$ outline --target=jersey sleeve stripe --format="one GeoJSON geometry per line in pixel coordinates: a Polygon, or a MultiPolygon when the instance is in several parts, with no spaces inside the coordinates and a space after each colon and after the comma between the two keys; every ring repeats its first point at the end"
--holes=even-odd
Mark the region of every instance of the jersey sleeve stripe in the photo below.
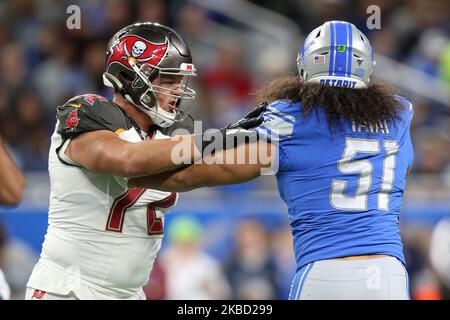
{"type": "Polygon", "coordinates": [[[266,127],[262,125],[256,129],[263,137],[265,137],[271,141],[273,141],[275,142],[283,140],[288,138],[290,137],[279,134],[276,133],[266,127]]]}
{"type": "Polygon", "coordinates": [[[295,118],[292,116],[284,113],[280,111],[279,110],[272,107],[268,107],[268,108],[271,112],[268,113],[268,114],[276,116],[280,118],[285,121],[290,123],[293,124],[295,123],[295,118]]]}

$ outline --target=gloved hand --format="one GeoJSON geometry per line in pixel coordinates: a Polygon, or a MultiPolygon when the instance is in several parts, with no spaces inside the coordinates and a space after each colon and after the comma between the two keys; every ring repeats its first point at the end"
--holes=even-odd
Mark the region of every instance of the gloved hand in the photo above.
{"type": "Polygon", "coordinates": [[[257,127],[263,123],[264,119],[262,114],[267,110],[268,102],[263,102],[258,105],[244,116],[244,117],[237,121],[229,124],[225,127],[221,129],[209,130],[201,136],[201,139],[196,139],[197,146],[201,148],[202,154],[206,147],[213,143],[214,143],[215,151],[218,151],[229,148],[233,148],[242,143],[257,141],[259,137],[257,130],[249,130],[257,127]]]}
{"type": "Polygon", "coordinates": [[[235,122],[229,124],[224,128],[221,130],[226,129],[234,129],[236,128],[249,129],[257,127],[263,123],[264,119],[262,115],[267,109],[268,104],[267,102],[263,102],[259,104],[249,112],[241,119],[235,122]]]}

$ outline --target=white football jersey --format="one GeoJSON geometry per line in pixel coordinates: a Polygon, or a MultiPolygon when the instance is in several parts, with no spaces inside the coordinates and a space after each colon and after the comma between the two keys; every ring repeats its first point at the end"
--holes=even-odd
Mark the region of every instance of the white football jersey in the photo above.
{"type": "MultiPolygon", "coordinates": [[[[126,178],[91,172],[70,160],[64,153],[70,139],[63,142],[61,135],[56,128],[51,140],[49,159],[49,170],[51,190],[47,233],[43,245],[40,260],[34,269],[27,286],[36,289],[57,294],[67,294],[72,291],[81,299],[145,298],[142,293],[142,287],[147,283],[156,255],[160,248],[163,236],[164,213],[177,202],[177,193],[135,188],[128,190],[126,178]]],[[[132,142],[139,142],[143,133],[139,135],[135,127],[116,131],[120,138],[132,142]]],[[[167,137],[157,130],[154,139],[167,137]]],[[[57,129],[60,124],[58,120],[57,129]]]]}

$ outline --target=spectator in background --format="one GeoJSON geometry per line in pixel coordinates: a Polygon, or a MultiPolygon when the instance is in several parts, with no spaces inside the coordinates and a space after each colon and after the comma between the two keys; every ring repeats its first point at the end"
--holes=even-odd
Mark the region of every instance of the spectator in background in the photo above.
{"type": "Polygon", "coordinates": [[[440,300],[442,296],[439,279],[430,264],[429,259],[430,229],[409,227],[408,232],[403,232],[402,236],[405,236],[404,240],[405,244],[404,250],[405,252],[406,266],[411,279],[408,284],[412,300],[440,300]]]}
{"type": "Polygon", "coordinates": [[[106,0],[102,5],[102,9],[106,12],[105,21],[106,30],[104,35],[109,36],[113,34],[118,30],[119,30],[125,25],[129,24],[133,20],[133,12],[135,8],[135,1],[131,2],[126,0],[106,0]]]}
{"type": "Polygon", "coordinates": [[[442,55],[440,58],[439,65],[439,73],[443,80],[444,80],[450,84],[450,41],[449,41],[446,46],[442,55]]]}
{"type": "Polygon", "coordinates": [[[293,247],[292,234],[287,222],[285,226],[274,231],[272,235],[271,248],[273,252],[277,272],[276,277],[279,290],[277,294],[277,298],[283,300],[288,300],[292,279],[296,272],[297,267],[295,261],[295,257],[292,248],[293,247]]]}
{"type": "Polygon", "coordinates": [[[430,244],[430,259],[431,265],[434,270],[442,282],[443,286],[443,299],[450,299],[450,218],[440,220],[434,228],[432,232],[430,244]]]}
{"type": "Polygon", "coordinates": [[[16,120],[19,128],[27,128],[19,131],[20,142],[17,147],[18,152],[21,156],[20,160],[24,171],[42,171],[47,170],[48,164],[48,159],[49,141],[48,136],[50,131],[47,125],[49,121],[45,115],[45,111],[38,94],[33,91],[23,91],[17,98],[15,102],[16,120]]]}
{"type": "Polygon", "coordinates": [[[159,257],[156,257],[149,279],[148,283],[144,287],[143,289],[146,296],[147,300],[161,300],[166,299],[167,295],[166,290],[166,275],[165,271],[161,265],[159,257]]]}
{"type": "Polygon", "coordinates": [[[51,56],[43,63],[36,68],[32,81],[44,103],[47,108],[47,113],[54,115],[55,107],[67,98],[71,96],[87,92],[92,92],[94,86],[91,80],[85,72],[75,63],[76,57],[76,52],[77,48],[73,42],[61,39],[51,52],[51,56]]]}
{"type": "Polygon", "coordinates": [[[93,90],[103,96],[113,96],[113,90],[104,86],[103,82],[102,75],[104,71],[104,42],[100,40],[96,40],[88,42],[82,53],[82,64],[83,70],[88,78],[92,80],[90,85],[93,85],[93,90]]]}
{"type": "Polygon", "coordinates": [[[421,34],[418,43],[407,60],[408,64],[416,69],[420,70],[432,76],[439,77],[439,62],[444,52],[446,47],[449,43],[448,37],[446,36],[444,32],[438,29],[430,29],[421,34]]]}
{"type": "Polygon", "coordinates": [[[228,299],[230,289],[220,265],[220,262],[202,250],[201,245],[201,239],[202,227],[195,219],[186,217],[180,218],[177,217],[169,223],[169,247],[162,253],[160,263],[166,275],[166,298],[170,300],[186,299],[188,300],[228,299]]]}
{"type": "Polygon", "coordinates": [[[2,87],[11,92],[15,92],[19,90],[24,83],[26,83],[26,67],[24,63],[23,63],[25,59],[23,49],[19,44],[13,42],[2,48],[1,47],[0,56],[0,83],[2,87]]]}
{"type": "MultiPolygon", "coordinates": [[[[7,89],[3,88],[0,91],[0,120],[1,134],[3,142],[13,149],[17,146],[20,141],[20,129],[17,123],[16,110],[14,110],[12,100],[12,95],[7,89]]],[[[13,157],[16,155],[12,152],[13,157]]]]}
{"type": "Polygon", "coordinates": [[[185,36],[186,40],[190,45],[192,53],[195,58],[195,64],[198,65],[198,70],[205,70],[210,67],[214,61],[216,53],[216,49],[211,44],[211,38],[219,36],[215,33],[210,33],[210,23],[207,16],[208,12],[203,8],[192,3],[186,3],[184,4],[178,4],[173,11],[177,13],[175,19],[178,29],[179,27],[181,33],[185,36]]]}
{"type": "Polygon", "coordinates": [[[43,171],[47,170],[48,166],[48,152],[50,144],[48,140],[48,133],[45,127],[33,127],[28,130],[29,135],[25,139],[21,145],[19,149],[20,153],[23,157],[22,159],[23,169],[30,172],[37,171],[43,171]]]}
{"type": "MultiPolygon", "coordinates": [[[[176,13],[174,20],[181,33],[185,36],[186,41],[190,44],[191,51],[194,58],[194,62],[198,70],[202,70],[200,73],[210,68],[216,57],[216,48],[212,44],[211,38],[217,37],[217,34],[210,32],[210,27],[207,16],[207,11],[199,6],[192,3],[187,2],[182,4],[180,3],[175,4],[171,11],[176,13]]],[[[197,94],[196,98],[198,107],[192,109],[192,115],[194,119],[202,120],[204,126],[213,127],[214,111],[214,102],[206,90],[203,89],[203,84],[197,79],[193,79],[192,85],[197,94]]]]}
{"type": "Polygon", "coordinates": [[[412,290],[412,300],[443,300],[441,289],[441,284],[437,276],[428,264],[417,276],[414,280],[415,280],[414,290],[412,290]]]}
{"type": "Polygon", "coordinates": [[[417,152],[417,156],[414,164],[416,172],[423,173],[431,173],[438,174],[444,171],[448,165],[448,149],[442,147],[446,144],[445,136],[440,135],[441,131],[437,126],[436,128],[422,129],[414,134],[414,138],[416,138],[417,152]]]}
{"type": "Polygon", "coordinates": [[[274,261],[270,253],[269,236],[263,225],[256,221],[251,220],[247,220],[240,223],[235,231],[236,247],[234,252],[226,265],[226,273],[232,288],[232,299],[257,300],[269,300],[276,299],[278,294],[277,281],[277,269],[274,261]]]}
{"type": "Polygon", "coordinates": [[[149,21],[156,22],[162,24],[169,25],[169,20],[167,4],[167,0],[138,0],[138,6],[137,10],[138,14],[138,21],[149,21]]]}
{"type": "Polygon", "coordinates": [[[398,53],[398,49],[396,45],[397,38],[395,36],[389,29],[382,29],[377,32],[372,33],[370,41],[371,41],[374,48],[377,48],[377,53],[381,54],[393,59],[397,58],[398,53]]]}
{"type": "Polygon", "coordinates": [[[237,116],[247,109],[249,98],[249,94],[253,87],[251,77],[247,69],[243,65],[243,54],[238,43],[233,41],[229,41],[222,44],[218,50],[214,64],[202,72],[200,76],[203,88],[209,96],[209,100],[213,102],[213,108],[215,116],[215,121],[214,126],[220,126],[237,116]]]}
{"type": "Polygon", "coordinates": [[[257,69],[260,74],[258,74],[258,79],[256,79],[255,84],[257,87],[261,87],[269,81],[273,79],[281,76],[288,73],[294,68],[294,64],[289,57],[290,52],[286,48],[277,46],[273,46],[264,51],[260,53],[256,59],[257,65],[257,69]]]}

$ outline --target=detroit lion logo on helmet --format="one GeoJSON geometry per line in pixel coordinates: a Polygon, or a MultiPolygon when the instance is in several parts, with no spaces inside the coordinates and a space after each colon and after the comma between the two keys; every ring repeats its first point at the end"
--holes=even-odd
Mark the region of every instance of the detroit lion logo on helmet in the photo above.
{"type": "Polygon", "coordinates": [[[130,60],[132,60],[135,64],[144,62],[154,66],[157,66],[165,56],[168,49],[168,43],[167,38],[164,43],[153,43],[137,36],[129,35],[121,38],[117,44],[112,47],[112,52],[109,57],[107,63],[108,65],[113,62],[118,62],[123,64],[127,67],[131,69],[130,60]]]}

